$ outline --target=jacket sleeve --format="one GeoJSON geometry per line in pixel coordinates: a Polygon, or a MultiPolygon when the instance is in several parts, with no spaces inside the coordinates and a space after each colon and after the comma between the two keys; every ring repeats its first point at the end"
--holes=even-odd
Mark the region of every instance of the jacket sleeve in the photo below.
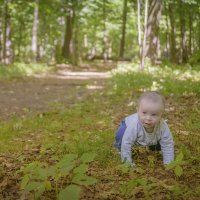
{"type": "Polygon", "coordinates": [[[168,126],[166,122],[163,122],[163,124],[161,130],[161,138],[160,142],[163,158],[163,162],[164,164],[168,164],[172,161],[174,160],[174,143],[172,135],[168,126]]]}
{"type": "Polygon", "coordinates": [[[135,164],[132,161],[132,146],[135,142],[137,138],[137,130],[136,132],[135,127],[129,125],[125,131],[122,141],[121,150],[121,158],[122,162],[128,162],[132,164],[133,165],[135,164]]]}

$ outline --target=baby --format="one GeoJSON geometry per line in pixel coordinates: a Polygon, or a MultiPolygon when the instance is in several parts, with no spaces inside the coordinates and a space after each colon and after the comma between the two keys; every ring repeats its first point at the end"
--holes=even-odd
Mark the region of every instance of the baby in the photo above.
{"type": "Polygon", "coordinates": [[[115,140],[116,138],[115,146],[119,151],[121,155],[122,162],[129,162],[133,167],[136,164],[132,160],[132,145],[139,145],[148,146],[150,150],[157,151],[162,151],[163,159],[163,164],[168,164],[174,160],[174,144],[173,140],[172,135],[166,122],[162,119],[162,115],[164,111],[165,105],[164,99],[160,93],[152,91],[144,92],[140,97],[138,101],[137,108],[137,113],[131,115],[127,117],[122,121],[120,126],[117,130],[115,140]]]}

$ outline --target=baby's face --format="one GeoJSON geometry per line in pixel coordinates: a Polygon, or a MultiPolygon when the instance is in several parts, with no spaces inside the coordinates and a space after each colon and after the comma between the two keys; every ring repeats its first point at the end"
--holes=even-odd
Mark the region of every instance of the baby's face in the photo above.
{"type": "Polygon", "coordinates": [[[139,117],[141,122],[145,129],[149,130],[153,131],[152,130],[155,126],[160,120],[162,116],[163,111],[163,107],[162,103],[158,101],[156,102],[155,102],[151,100],[146,99],[142,99],[137,110],[138,112],[139,117]]]}

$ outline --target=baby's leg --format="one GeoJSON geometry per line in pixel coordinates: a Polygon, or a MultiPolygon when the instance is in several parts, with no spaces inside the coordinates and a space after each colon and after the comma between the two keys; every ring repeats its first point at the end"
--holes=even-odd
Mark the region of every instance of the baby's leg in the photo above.
{"type": "Polygon", "coordinates": [[[115,139],[115,143],[114,145],[120,152],[121,150],[121,145],[123,136],[126,129],[127,128],[124,120],[123,120],[120,125],[116,133],[115,139]]]}

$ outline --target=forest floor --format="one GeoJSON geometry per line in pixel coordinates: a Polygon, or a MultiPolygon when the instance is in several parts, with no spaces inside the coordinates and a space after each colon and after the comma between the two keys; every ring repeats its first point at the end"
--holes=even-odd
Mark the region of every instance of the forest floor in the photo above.
{"type": "Polygon", "coordinates": [[[164,200],[168,199],[187,200],[198,200],[200,196],[200,136],[199,132],[200,128],[199,116],[200,112],[200,75],[199,70],[180,67],[153,67],[141,73],[132,65],[126,67],[122,64],[121,69],[118,65],[118,72],[111,77],[109,72],[114,67],[108,65],[99,69],[89,66],[81,70],[59,66],[55,73],[34,75],[35,77],[9,81],[1,81],[1,95],[4,105],[1,112],[0,135],[0,199],[17,200],[15,199],[26,200],[39,199],[44,200],[81,199],[86,200],[91,199],[108,200],[149,199],[164,200]],[[161,154],[149,151],[145,148],[135,148],[133,154],[137,166],[133,168],[121,163],[119,156],[113,147],[114,133],[120,122],[124,117],[135,112],[136,100],[144,90],[160,90],[166,98],[166,111],[164,117],[167,121],[174,137],[176,160],[167,168],[163,166],[161,154]],[[69,195],[74,196],[69,199],[69,195]]]}
{"type": "Polygon", "coordinates": [[[97,90],[100,90],[104,88],[105,80],[110,77],[109,70],[113,69],[113,65],[108,65],[106,69],[103,65],[92,66],[84,65],[74,69],[71,65],[58,65],[53,72],[49,73],[40,74],[36,74],[29,77],[18,78],[18,79],[0,81],[0,119],[5,120],[14,117],[28,115],[35,113],[39,113],[55,109],[55,107],[61,107],[65,108],[97,90]]]}

